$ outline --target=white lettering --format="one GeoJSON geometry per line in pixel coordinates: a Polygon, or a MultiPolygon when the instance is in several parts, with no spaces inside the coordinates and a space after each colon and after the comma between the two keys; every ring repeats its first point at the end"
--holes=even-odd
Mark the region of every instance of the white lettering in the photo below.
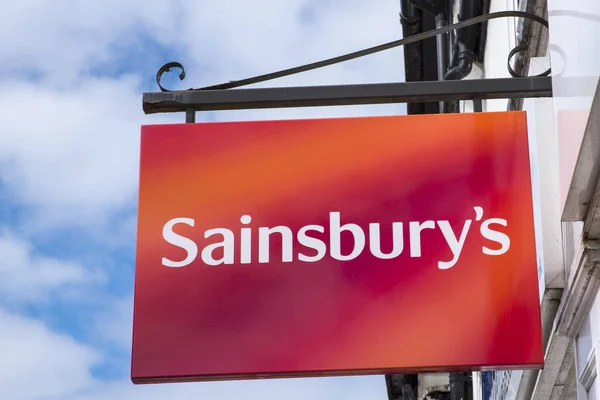
{"type": "Polygon", "coordinates": [[[214,266],[222,264],[234,264],[234,235],[232,231],[228,229],[217,228],[207,230],[204,235],[205,239],[218,234],[222,235],[223,239],[222,241],[206,246],[202,251],[201,258],[202,256],[202,261],[208,265],[214,266]],[[213,251],[219,248],[223,248],[223,256],[219,259],[215,259],[213,256],[213,251]]]}
{"type": "Polygon", "coordinates": [[[480,221],[483,217],[484,212],[483,208],[479,206],[475,206],[474,209],[476,213],[476,221],[480,221]]]}
{"type": "Polygon", "coordinates": [[[194,220],[189,218],[173,218],[164,225],[162,233],[164,239],[169,243],[184,249],[188,253],[185,259],[181,261],[173,261],[165,257],[162,258],[162,265],[169,267],[183,267],[188,265],[194,261],[198,253],[198,248],[195,242],[188,238],[177,234],[173,230],[174,225],[181,223],[194,227],[194,220]]]}
{"type": "Polygon", "coordinates": [[[485,246],[482,247],[482,252],[487,255],[500,255],[506,253],[510,247],[510,238],[506,234],[490,229],[489,226],[491,224],[499,224],[503,226],[507,226],[507,222],[505,219],[494,218],[486,220],[482,223],[480,231],[483,237],[487,239],[501,244],[500,249],[496,250],[491,249],[485,246]]]}
{"type": "Polygon", "coordinates": [[[342,261],[352,260],[357,257],[363,250],[365,246],[365,235],[362,229],[358,225],[350,223],[340,226],[340,212],[330,212],[330,250],[332,258],[342,261]],[[349,254],[345,256],[341,254],[341,233],[344,231],[348,231],[353,234],[354,242],[353,250],[349,254]]]}
{"type": "Polygon", "coordinates": [[[425,229],[434,229],[435,225],[434,221],[429,220],[422,223],[418,222],[409,222],[410,244],[410,251],[411,257],[421,257],[421,231],[425,229]]]}
{"type": "MultiPolygon", "coordinates": [[[[319,225],[308,225],[300,227],[295,236],[291,228],[283,225],[272,227],[258,227],[257,249],[253,249],[253,229],[250,225],[252,221],[251,215],[242,215],[240,219],[242,226],[239,230],[239,256],[239,264],[251,264],[254,252],[258,249],[258,263],[267,263],[271,261],[273,233],[281,234],[281,262],[293,262],[295,255],[293,246],[298,245],[305,247],[297,252],[297,260],[304,262],[316,262],[323,259],[329,250],[331,258],[341,261],[348,261],[359,257],[365,250],[368,232],[369,253],[378,259],[387,260],[395,259],[402,255],[405,245],[404,222],[391,222],[391,238],[382,242],[382,230],[389,233],[390,228],[382,228],[380,223],[369,223],[367,233],[359,224],[348,222],[342,225],[340,212],[329,212],[329,237],[314,237],[309,235],[310,231],[326,234],[326,227],[319,225]],[[344,250],[349,254],[342,254],[342,234],[353,236],[353,244],[344,250]],[[391,250],[386,243],[391,243],[391,250]],[[386,253],[381,248],[386,246],[386,253]]],[[[476,221],[480,221],[480,232],[483,238],[498,244],[500,248],[481,247],[482,254],[496,256],[506,253],[510,247],[509,235],[491,228],[492,223],[507,227],[507,220],[498,218],[483,220],[484,210],[481,206],[475,206],[475,219],[466,219],[458,236],[448,220],[408,221],[408,238],[410,249],[410,257],[421,257],[424,230],[439,228],[452,254],[452,258],[446,261],[438,260],[437,267],[442,270],[450,269],[458,263],[468,238],[471,225],[476,221]]],[[[205,240],[219,234],[220,241],[211,241],[202,248],[201,257],[203,263],[213,266],[234,264],[236,260],[236,238],[233,230],[223,228],[215,228],[204,231],[205,240]]],[[[195,221],[190,218],[173,218],[164,225],[162,231],[163,239],[168,243],[184,250],[186,254],[182,260],[173,260],[162,256],[162,265],[169,267],[183,267],[192,264],[198,256],[199,248],[197,243],[191,238],[174,232],[176,224],[183,224],[194,227],[195,221]]],[[[349,236],[344,239],[344,243],[350,240],[349,236]]]]}
{"type": "Polygon", "coordinates": [[[280,233],[282,237],[282,262],[290,262],[293,260],[292,243],[292,237],[293,237],[291,229],[285,226],[278,226],[273,228],[261,227],[259,229],[259,263],[268,263],[270,254],[270,244],[269,242],[271,233],[280,233]]]}
{"type": "Polygon", "coordinates": [[[369,241],[371,253],[376,257],[382,259],[391,259],[399,256],[402,252],[404,247],[403,232],[403,224],[395,221],[392,225],[392,237],[393,247],[391,252],[386,254],[381,251],[380,228],[380,224],[374,223],[369,224],[369,241]]]}
{"type": "Polygon", "coordinates": [[[457,239],[448,221],[437,221],[438,225],[443,233],[444,237],[452,252],[453,256],[452,260],[448,262],[438,261],[438,269],[448,269],[454,266],[458,260],[464,244],[466,239],[467,234],[472,221],[471,220],[467,220],[464,225],[459,239],[457,239]]]}
{"type": "MultiPolygon", "coordinates": [[[[240,243],[240,254],[241,252],[240,261],[242,264],[246,264],[251,263],[251,228],[242,228],[240,234],[241,234],[240,243]]],[[[249,215],[245,215],[240,218],[241,223],[245,225],[251,223],[251,218],[249,215]]]]}
{"type": "Polygon", "coordinates": [[[307,262],[315,262],[321,260],[325,256],[327,249],[325,244],[323,241],[316,238],[310,237],[306,234],[308,230],[312,230],[324,233],[324,227],[317,225],[308,225],[301,228],[298,233],[298,242],[302,245],[309,248],[316,250],[317,254],[313,256],[308,256],[302,253],[298,255],[299,260],[307,262]]]}

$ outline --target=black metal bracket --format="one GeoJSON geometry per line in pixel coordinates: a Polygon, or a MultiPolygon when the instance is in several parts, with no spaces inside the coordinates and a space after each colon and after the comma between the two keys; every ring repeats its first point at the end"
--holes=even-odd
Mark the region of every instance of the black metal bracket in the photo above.
{"type": "Polygon", "coordinates": [[[448,81],[433,81],[323,86],[312,86],[236,89],[198,90],[188,90],[168,92],[151,92],[143,94],[143,108],[144,114],[204,111],[277,108],[327,106],[379,104],[417,102],[431,102],[457,100],[474,100],[512,98],[552,97],[552,82],[550,76],[536,77],[508,78],[448,81]]]}
{"type": "MultiPolygon", "coordinates": [[[[232,81],[196,89],[170,91],[161,85],[161,76],[175,68],[182,70],[178,79],[183,80],[186,74],[183,65],[178,62],[170,62],[162,66],[157,73],[156,80],[161,92],[143,93],[143,109],[146,114],[177,112],[186,112],[186,122],[191,123],[195,122],[195,112],[199,111],[322,106],[398,103],[421,103],[445,101],[474,100],[474,111],[481,111],[481,101],[485,99],[542,97],[552,97],[552,86],[549,69],[539,76],[476,80],[449,80],[349,85],[234,89],[244,86],[295,74],[343,62],[396,47],[405,45],[485,22],[492,19],[513,17],[530,19],[548,27],[548,21],[534,14],[518,11],[503,11],[478,16],[453,24],[440,27],[376,46],[312,63],[236,81],[232,81]]],[[[511,56],[525,49],[520,47],[511,52],[511,56]]]]}

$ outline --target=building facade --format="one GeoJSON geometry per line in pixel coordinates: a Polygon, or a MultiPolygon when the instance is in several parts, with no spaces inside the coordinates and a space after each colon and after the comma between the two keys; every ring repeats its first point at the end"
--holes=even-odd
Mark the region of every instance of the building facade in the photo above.
{"type": "Polygon", "coordinates": [[[514,400],[539,400],[560,399],[595,400],[600,393],[600,380],[596,378],[600,359],[600,267],[600,94],[600,2],[596,0],[402,0],[400,6],[404,36],[426,30],[426,26],[440,26],[486,13],[515,10],[529,12],[547,19],[550,25],[549,30],[534,21],[517,18],[493,19],[463,34],[440,35],[436,41],[405,49],[406,80],[477,79],[512,77],[507,63],[516,75],[527,76],[539,75],[551,68],[553,98],[468,101],[452,104],[409,105],[408,113],[527,110],[536,228],[540,298],[545,355],[545,366],[542,370],[481,372],[461,375],[445,374],[394,375],[387,377],[390,398],[402,399],[397,386],[411,384],[418,399],[437,398],[445,392],[450,399],[514,400]],[[522,49],[508,60],[509,53],[518,46],[522,49]],[[450,72],[462,63],[459,73],[450,72]]]}

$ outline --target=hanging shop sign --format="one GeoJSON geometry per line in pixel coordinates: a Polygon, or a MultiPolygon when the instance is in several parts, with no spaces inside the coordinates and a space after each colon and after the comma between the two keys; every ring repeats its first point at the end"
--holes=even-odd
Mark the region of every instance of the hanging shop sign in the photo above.
{"type": "Polygon", "coordinates": [[[524,112],[487,113],[156,125],[142,127],[132,361],[131,376],[134,383],[437,371],[540,368],[543,360],[526,116],[524,112]]]}

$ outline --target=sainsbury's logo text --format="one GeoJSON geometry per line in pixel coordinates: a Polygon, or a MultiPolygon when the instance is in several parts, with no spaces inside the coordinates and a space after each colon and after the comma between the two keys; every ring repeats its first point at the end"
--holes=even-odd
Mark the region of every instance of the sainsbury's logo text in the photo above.
{"type": "MultiPolygon", "coordinates": [[[[303,262],[318,262],[329,252],[331,258],[342,261],[352,260],[364,252],[368,242],[368,251],[375,257],[382,259],[394,259],[402,254],[405,248],[404,227],[403,222],[393,222],[391,232],[393,245],[391,251],[383,252],[381,248],[381,228],[379,223],[370,223],[366,233],[359,225],[352,223],[341,224],[340,212],[329,212],[329,243],[307,234],[312,231],[323,234],[326,227],[319,225],[305,225],[295,233],[287,226],[258,227],[258,263],[267,263],[271,261],[270,238],[272,234],[281,234],[281,260],[276,261],[291,262],[296,259],[303,262]],[[350,233],[354,240],[353,249],[346,254],[342,254],[341,243],[342,232],[350,233]],[[311,251],[307,254],[304,249],[294,254],[294,236],[298,244],[311,251]]],[[[447,220],[428,220],[423,222],[413,221],[408,222],[408,244],[410,257],[421,257],[421,231],[428,229],[439,229],[452,253],[452,259],[438,261],[438,269],[449,269],[458,262],[473,223],[473,219],[466,219],[458,235],[447,220]]],[[[202,262],[208,265],[234,264],[236,260],[236,236],[233,230],[223,228],[214,228],[205,231],[203,237],[207,239],[216,236],[221,241],[204,246],[200,254],[202,262]],[[218,248],[221,256],[215,259],[214,253],[218,248]]],[[[172,218],[164,225],[162,234],[165,241],[186,251],[187,255],[183,260],[173,260],[163,257],[162,264],[167,267],[184,267],[194,262],[198,256],[199,251],[197,243],[193,240],[174,232],[174,227],[178,224],[185,224],[194,227],[196,222],[193,218],[172,218]]],[[[479,227],[479,234],[489,241],[492,248],[485,245],[481,247],[482,254],[496,256],[506,253],[510,247],[510,238],[504,233],[492,228],[493,225],[507,226],[507,220],[499,218],[492,218],[481,221],[485,212],[482,207],[474,207],[476,222],[480,222],[479,227]]],[[[252,257],[252,227],[240,227],[238,244],[240,264],[250,264],[252,257]]],[[[247,226],[252,220],[251,216],[243,215],[240,220],[242,224],[247,226]]]]}

